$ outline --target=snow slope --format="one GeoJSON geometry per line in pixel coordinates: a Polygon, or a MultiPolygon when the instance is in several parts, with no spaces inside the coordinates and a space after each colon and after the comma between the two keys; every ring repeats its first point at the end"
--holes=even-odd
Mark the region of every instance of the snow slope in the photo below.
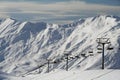
{"type": "Polygon", "coordinates": [[[66,72],[68,71],[61,70],[51,71],[53,72],[42,74],[37,74],[33,73],[35,74],[30,74],[27,76],[22,76],[16,77],[18,76],[14,77],[16,76],[9,76],[11,75],[6,76],[5,74],[1,74],[4,75],[6,79],[11,80],[115,80],[113,79],[118,80],[120,80],[120,75],[119,77],[120,71],[120,70],[116,70],[110,69],[112,70],[88,70],[84,71],[78,70],[73,70],[66,72]]]}
{"type": "Polygon", "coordinates": [[[37,80],[41,80],[39,79],[46,80],[115,80],[113,79],[118,80],[120,80],[119,73],[120,75],[120,70],[89,70],[85,71],[73,70],[74,71],[70,71],[66,72],[67,71],[52,72],[47,74],[39,75],[40,74],[36,75],[30,75],[22,79],[37,80]]]}
{"type": "MultiPolygon", "coordinates": [[[[77,59],[77,58],[69,60],[69,70],[78,69],[82,70],[91,69],[101,69],[101,54],[98,54],[96,49],[97,45],[96,39],[99,37],[103,37],[110,38],[111,43],[114,48],[114,50],[110,51],[109,50],[105,50],[105,68],[116,69],[120,69],[120,53],[119,49],[120,39],[120,18],[116,16],[102,15],[100,16],[92,17],[84,19],[80,19],[79,21],[74,22],[70,24],[61,25],[44,23],[44,22],[33,23],[29,22],[20,22],[14,19],[9,18],[1,21],[0,24],[0,71],[8,73],[15,75],[19,75],[29,73],[27,72],[38,70],[39,66],[45,63],[46,63],[48,58],[53,60],[62,59],[65,53],[69,53],[71,57],[72,56],[76,56],[77,55],[81,58],[77,59]],[[93,49],[93,56],[89,56],[88,50],[89,51],[90,50],[93,49]],[[80,55],[83,54],[88,55],[85,57],[80,55]]],[[[55,64],[50,64],[50,71],[52,71],[55,69],[62,69],[62,70],[66,68],[66,64],[65,60],[62,60],[62,62],[55,64]]],[[[41,68],[41,73],[43,73],[47,72],[47,65],[46,65],[41,68]]]]}

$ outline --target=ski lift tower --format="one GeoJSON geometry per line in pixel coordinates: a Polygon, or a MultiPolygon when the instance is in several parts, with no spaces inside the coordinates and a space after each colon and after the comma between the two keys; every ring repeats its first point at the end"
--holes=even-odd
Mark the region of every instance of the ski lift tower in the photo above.
{"type": "Polygon", "coordinates": [[[49,67],[50,69],[50,61],[52,61],[52,59],[46,59],[47,61],[47,63],[48,67],[47,65],[48,69],[47,71],[49,74],[50,70],[49,67]]]}
{"type": "Polygon", "coordinates": [[[98,45],[102,45],[102,69],[104,69],[104,54],[105,46],[106,44],[110,44],[109,38],[97,38],[97,40],[96,40],[98,44],[98,45]]]}
{"type": "Polygon", "coordinates": [[[65,51],[65,54],[64,54],[66,61],[66,70],[67,72],[69,67],[68,66],[69,55],[71,54],[67,53],[70,51],[65,51]]]}

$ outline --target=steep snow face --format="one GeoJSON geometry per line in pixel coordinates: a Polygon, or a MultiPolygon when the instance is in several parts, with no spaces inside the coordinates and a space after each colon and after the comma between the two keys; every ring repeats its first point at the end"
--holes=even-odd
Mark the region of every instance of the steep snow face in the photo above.
{"type": "MultiPolygon", "coordinates": [[[[61,25],[53,24],[49,24],[42,22],[37,23],[25,22],[20,22],[10,18],[0,22],[0,70],[4,72],[16,74],[23,73],[27,73],[25,72],[36,70],[40,64],[41,65],[47,62],[46,59],[50,59],[55,60],[59,59],[63,57],[65,53],[69,53],[72,57],[73,56],[79,55],[81,57],[79,59],[75,59],[69,60],[69,69],[75,69],[73,68],[84,69],[100,69],[101,67],[101,54],[98,54],[96,49],[97,45],[96,39],[99,37],[105,37],[110,38],[111,43],[114,48],[114,50],[110,51],[109,50],[105,50],[105,68],[113,68],[117,69],[118,67],[120,70],[120,53],[119,49],[120,39],[120,18],[115,16],[97,16],[95,17],[88,18],[84,19],[81,19],[78,21],[71,24],[61,25]],[[88,51],[90,50],[93,49],[93,56],[88,56],[86,57],[80,55],[82,54],[89,55],[88,51]]],[[[50,71],[57,68],[58,69],[65,69],[65,61],[62,62],[57,64],[51,64],[50,67],[50,71]]],[[[45,72],[47,71],[47,67],[46,64],[43,68],[42,66],[41,72],[45,72]]],[[[106,47],[107,49],[107,44],[106,47]]]]}

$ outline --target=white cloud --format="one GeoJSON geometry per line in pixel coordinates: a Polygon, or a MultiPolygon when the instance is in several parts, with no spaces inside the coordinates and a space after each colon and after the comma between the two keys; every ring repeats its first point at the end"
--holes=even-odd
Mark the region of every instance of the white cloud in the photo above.
{"type": "Polygon", "coordinates": [[[33,13],[41,13],[41,11],[44,12],[57,11],[61,11],[65,12],[69,11],[82,10],[114,10],[112,9],[116,10],[120,10],[120,6],[112,6],[104,5],[92,4],[88,4],[84,2],[80,1],[82,2],[78,1],[71,1],[69,2],[64,2],[54,3],[46,4],[40,3],[36,3],[28,2],[30,3],[26,2],[18,2],[20,3],[14,2],[7,2],[9,3],[5,2],[1,2],[0,5],[0,9],[4,9],[3,8],[5,9],[3,10],[10,9],[20,10],[25,13],[30,13],[28,12],[33,13]]]}
{"type": "MultiPolygon", "coordinates": [[[[114,14],[116,11],[116,15],[118,13],[119,15],[120,11],[120,6],[115,6],[95,4],[89,4],[82,1],[70,1],[68,2],[49,3],[41,3],[25,2],[1,2],[0,5],[0,15],[7,14],[9,15],[8,16],[13,14],[13,13],[17,15],[18,14],[26,15],[27,14],[33,14],[34,17],[35,15],[34,19],[40,20],[39,19],[39,18],[42,19],[53,18],[51,17],[56,18],[67,17],[74,16],[85,15],[85,13],[88,17],[89,13],[92,14],[101,14],[105,13],[106,14],[110,12],[113,12],[114,10],[114,14]],[[37,17],[37,19],[35,14],[39,15],[38,14],[40,15],[37,17]],[[41,14],[41,17],[38,17],[40,16],[41,14]],[[45,16],[48,15],[47,17],[45,16]]],[[[7,16],[7,15],[3,15],[6,16],[7,16]]]]}

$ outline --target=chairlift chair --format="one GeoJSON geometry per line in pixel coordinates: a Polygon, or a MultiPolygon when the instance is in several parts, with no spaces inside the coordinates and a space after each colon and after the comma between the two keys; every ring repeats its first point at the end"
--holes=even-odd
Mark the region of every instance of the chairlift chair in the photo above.
{"type": "Polygon", "coordinates": [[[100,44],[98,44],[97,48],[98,50],[102,50],[102,48],[100,44]]]}
{"type": "Polygon", "coordinates": [[[81,56],[84,57],[87,55],[84,53],[82,53],[81,56]]]}
{"type": "Polygon", "coordinates": [[[94,56],[94,54],[92,53],[88,54],[91,56],[94,56]]]}
{"type": "Polygon", "coordinates": [[[93,51],[89,51],[89,53],[93,53],[93,51]]]}
{"type": "Polygon", "coordinates": [[[93,51],[89,51],[89,56],[94,56],[93,51]]]}
{"type": "Polygon", "coordinates": [[[70,59],[74,59],[74,57],[70,57],[70,59]]]}
{"type": "Polygon", "coordinates": [[[37,67],[40,68],[44,65],[40,65],[40,66],[37,67]]]}
{"type": "Polygon", "coordinates": [[[101,54],[103,52],[99,51],[97,53],[101,54]]]}
{"type": "Polygon", "coordinates": [[[77,55],[77,56],[74,57],[79,58],[81,57],[77,55]]]}
{"type": "Polygon", "coordinates": [[[115,48],[111,47],[108,47],[107,50],[113,50],[115,48]]]}
{"type": "Polygon", "coordinates": [[[107,50],[113,50],[114,49],[110,43],[107,48],[107,50]]]}
{"type": "Polygon", "coordinates": [[[57,61],[52,62],[55,64],[56,64],[59,62],[57,61]]]}
{"type": "Polygon", "coordinates": [[[90,50],[89,52],[89,56],[94,56],[93,51],[94,50],[90,50]]]}
{"type": "Polygon", "coordinates": [[[98,50],[102,50],[102,48],[97,48],[98,50]]]}
{"type": "Polygon", "coordinates": [[[65,61],[67,59],[71,59],[68,57],[69,58],[65,57],[65,61]]]}

